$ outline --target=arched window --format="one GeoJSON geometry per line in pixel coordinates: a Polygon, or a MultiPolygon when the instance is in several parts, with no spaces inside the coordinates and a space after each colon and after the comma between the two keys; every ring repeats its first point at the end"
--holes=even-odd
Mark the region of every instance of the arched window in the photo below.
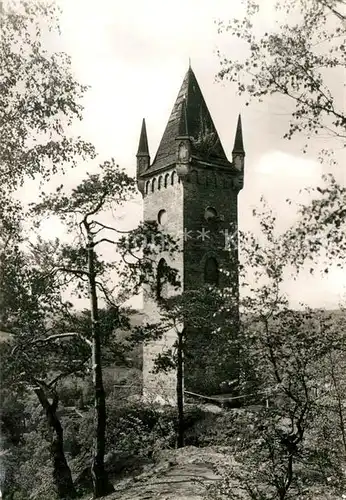
{"type": "Polygon", "coordinates": [[[167,297],[167,289],[168,285],[167,283],[165,273],[166,275],[166,269],[165,269],[167,265],[165,259],[161,258],[158,264],[157,271],[156,292],[156,296],[158,301],[159,300],[167,297]]]}
{"type": "Polygon", "coordinates": [[[174,185],[176,183],[176,179],[177,175],[175,171],[173,171],[171,175],[171,185],[174,185]]]}
{"type": "Polygon", "coordinates": [[[204,272],[204,280],[205,284],[213,285],[214,286],[218,286],[219,282],[219,269],[218,264],[215,258],[211,257],[208,257],[205,263],[204,272]]]}
{"type": "Polygon", "coordinates": [[[148,194],[149,192],[150,181],[148,181],[147,180],[146,185],[145,193],[148,194]]]}
{"type": "Polygon", "coordinates": [[[169,174],[168,172],[165,176],[164,183],[164,187],[167,188],[169,184],[169,174]]]}
{"type": "Polygon", "coordinates": [[[158,183],[158,190],[160,190],[162,186],[162,176],[159,176],[158,183]]]}
{"type": "Polygon", "coordinates": [[[154,192],[156,188],[156,178],[153,178],[152,181],[151,191],[154,192]]]}
{"type": "Polygon", "coordinates": [[[204,213],[204,217],[207,222],[209,222],[216,219],[217,215],[217,212],[215,208],[210,206],[206,208],[204,213]]]}
{"type": "Polygon", "coordinates": [[[166,210],[162,209],[158,212],[158,223],[162,226],[164,226],[167,222],[167,214],[166,210]]]}

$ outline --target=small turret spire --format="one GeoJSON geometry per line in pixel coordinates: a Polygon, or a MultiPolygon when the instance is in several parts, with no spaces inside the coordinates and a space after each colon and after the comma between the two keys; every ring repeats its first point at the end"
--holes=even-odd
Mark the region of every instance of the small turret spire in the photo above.
{"type": "Polygon", "coordinates": [[[145,120],[143,117],[143,119],[141,131],[138,149],[136,157],[137,157],[137,170],[136,168],[137,176],[137,185],[143,196],[144,192],[144,182],[141,178],[142,174],[147,171],[150,165],[150,159],[148,143],[147,136],[145,120]]]}
{"type": "Polygon", "coordinates": [[[138,149],[137,154],[137,156],[140,155],[142,156],[147,155],[149,156],[149,150],[147,136],[146,126],[145,119],[143,118],[141,131],[138,149]]]}
{"type": "Polygon", "coordinates": [[[243,142],[242,126],[241,119],[241,115],[239,114],[236,132],[234,146],[232,153],[240,153],[245,154],[243,142]]]}

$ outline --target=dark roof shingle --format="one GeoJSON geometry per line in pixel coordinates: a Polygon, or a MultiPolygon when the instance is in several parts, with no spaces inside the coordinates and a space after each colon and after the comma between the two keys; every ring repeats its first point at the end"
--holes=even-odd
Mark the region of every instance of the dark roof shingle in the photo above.
{"type": "Polygon", "coordinates": [[[198,83],[194,73],[190,67],[186,74],[174,105],[155,157],[152,164],[146,173],[154,172],[164,167],[175,163],[176,159],[176,138],[182,135],[181,128],[183,124],[191,140],[192,146],[192,153],[197,159],[218,163],[225,165],[230,165],[223,148],[214,124],[198,83]]]}

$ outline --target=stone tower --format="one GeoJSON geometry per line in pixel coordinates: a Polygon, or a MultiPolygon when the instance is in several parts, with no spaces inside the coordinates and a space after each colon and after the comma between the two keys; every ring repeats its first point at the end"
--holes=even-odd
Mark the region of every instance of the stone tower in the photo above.
{"type": "MultiPolygon", "coordinates": [[[[235,236],[237,228],[237,196],[243,186],[245,153],[243,145],[241,119],[239,115],[231,161],[228,160],[197,81],[194,73],[190,66],[182,84],[154,159],[150,161],[145,121],[143,121],[137,156],[137,183],[144,200],[144,221],[154,220],[175,238],[179,238],[180,250],[175,256],[173,260],[169,260],[167,255],[162,254],[158,260],[158,276],[164,259],[170,266],[178,269],[183,289],[194,289],[206,283],[222,287],[232,284],[238,288],[238,274],[233,262],[237,262],[237,244],[235,236]],[[220,269],[230,271],[227,276],[220,269]]],[[[164,347],[172,344],[175,339],[175,332],[168,332],[165,338],[144,348],[143,367],[143,380],[144,394],[161,396],[165,399],[174,399],[175,383],[174,374],[164,376],[152,375],[153,360],[164,347]]],[[[158,309],[154,298],[144,297],[144,313],[149,321],[156,321],[159,317],[158,309]]],[[[164,292],[158,289],[158,294],[164,292]]]]}

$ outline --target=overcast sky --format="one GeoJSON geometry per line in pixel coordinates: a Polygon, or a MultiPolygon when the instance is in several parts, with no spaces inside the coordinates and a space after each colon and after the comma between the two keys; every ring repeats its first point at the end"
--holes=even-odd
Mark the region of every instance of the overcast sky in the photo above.
{"type": "MultiPolygon", "coordinates": [[[[189,58],[228,157],[231,157],[238,112],[242,115],[246,162],[245,186],[239,197],[239,225],[241,229],[253,228],[251,213],[262,194],[278,213],[281,226],[286,228],[294,217],[294,211],[283,204],[286,198],[297,199],[299,189],[318,183],[324,168],[317,161],[317,153],[321,143],[312,148],[308,155],[302,155],[303,138],[285,142],[282,138],[288,124],[290,107],[278,99],[264,105],[253,103],[248,108],[229,83],[215,83],[215,77],[220,65],[215,51],[218,47],[230,57],[238,55],[240,48],[229,38],[218,35],[214,20],[234,18],[242,11],[240,0],[126,0],[97,0],[57,0],[63,10],[61,22],[62,33],[61,48],[72,56],[73,68],[77,78],[91,87],[85,100],[84,120],[75,130],[94,143],[103,160],[112,157],[131,174],[135,174],[136,154],[142,117],[146,118],[150,151],[153,158],[184,76],[188,68],[189,58]]],[[[345,274],[335,270],[326,278],[314,278],[304,273],[297,282],[287,282],[286,287],[294,307],[302,300],[312,306],[336,307],[344,294],[345,274]]],[[[274,0],[268,0],[261,24],[269,27],[273,18],[269,7],[274,0]]],[[[141,205],[137,204],[126,218],[130,224],[141,217],[141,205]]],[[[82,167],[68,175],[70,184],[81,179],[86,167],[82,167]]]]}

